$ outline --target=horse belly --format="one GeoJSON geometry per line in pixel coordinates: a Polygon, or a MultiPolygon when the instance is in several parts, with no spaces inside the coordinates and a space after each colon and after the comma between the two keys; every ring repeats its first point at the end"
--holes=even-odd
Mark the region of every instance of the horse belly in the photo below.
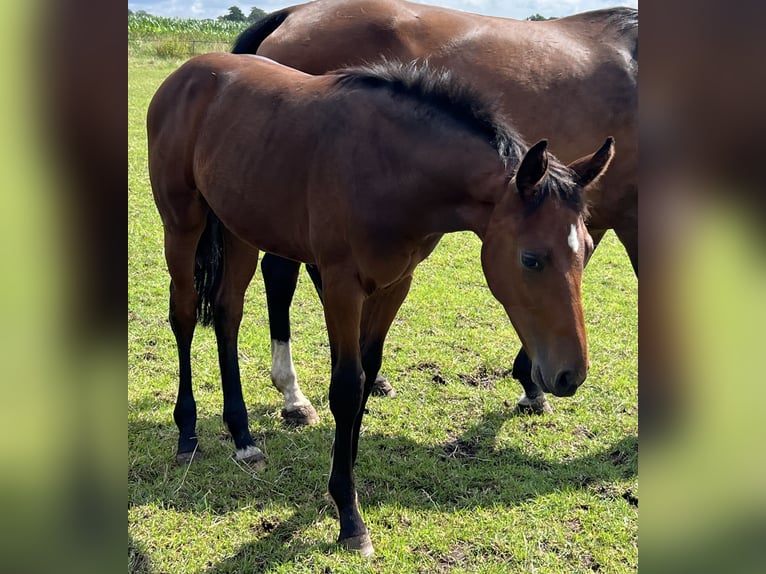
{"type": "Polygon", "coordinates": [[[367,285],[368,290],[385,288],[412,274],[417,266],[428,257],[442,238],[442,234],[431,234],[416,242],[406,243],[402,240],[382,243],[368,238],[354,250],[357,255],[357,265],[363,284],[367,285]]]}
{"type": "Polygon", "coordinates": [[[315,262],[308,239],[308,229],[305,213],[305,201],[299,192],[283,181],[277,182],[264,175],[265,167],[259,161],[241,162],[235,157],[225,156],[199,161],[198,172],[205,172],[204,176],[197,176],[199,190],[213,211],[227,228],[239,238],[253,247],[288,258],[308,263],[315,262]]]}

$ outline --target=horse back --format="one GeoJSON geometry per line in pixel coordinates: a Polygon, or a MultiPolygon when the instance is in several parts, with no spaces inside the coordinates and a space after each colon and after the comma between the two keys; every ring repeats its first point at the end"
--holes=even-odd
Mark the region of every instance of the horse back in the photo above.
{"type": "Polygon", "coordinates": [[[171,204],[170,213],[179,202],[168,196],[187,194],[193,189],[233,233],[254,247],[311,263],[313,258],[308,241],[308,203],[311,190],[325,182],[315,182],[315,166],[320,161],[328,144],[323,124],[331,120],[318,110],[335,80],[328,76],[316,78],[261,57],[220,53],[198,56],[185,63],[162,84],[150,105],[148,116],[150,170],[156,200],[162,214],[162,203],[171,204]]]}
{"type": "Polygon", "coordinates": [[[507,116],[514,118],[520,132],[529,141],[557,135],[552,144],[558,158],[568,162],[579,158],[606,135],[615,135],[620,146],[620,161],[636,154],[625,148],[625,142],[637,140],[637,10],[621,8],[598,10],[545,22],[533,22],[485,16],[398,0],[324,0],[292,7],[280,17],[281,23],[266,36],[260,35],[254,43],[238,42],[237,51],[251,51],[312,74],[323,74],[343,67],[378,61],[383,58],[406,61],[426,57],[433,66],[443,66],[464,77],[481,91],[496,95],[507,116]]]}
{"type": "Polygon", "coordinates": [[[475,26],[476,16],[438,7],[395,0],[330,0],[297,5],[281,11],[277,25],[262,26],[264,33],[257,34],[253,28],[242,36],[233,49],[238,53],[255,53],[315,75],[366,62],[375,62],[382,58],[405,61],[428,56],[445,38],[458,37],[475,26]]]}

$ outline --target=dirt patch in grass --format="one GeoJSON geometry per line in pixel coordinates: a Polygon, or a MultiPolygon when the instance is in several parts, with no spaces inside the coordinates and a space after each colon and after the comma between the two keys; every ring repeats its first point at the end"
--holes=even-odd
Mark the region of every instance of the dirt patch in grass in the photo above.
{"type": "Polygon", "coordinates": [[[421,362],[414,366],[415,369],[419,371],[431,374],[431,381],[436,384],[443,385],[447,385],[447,380],[442,374],[439,365],[433,362],[421,362]]]}
{"type": "Polygon", "coordinates": [[[496,385],[497,381],[510,375],[511,371],[507,369],[488,369],[482,365],[475,374],[461,374],[457,377],[465,384],[475,387],[487,389],[493,389],[496,385]]]}
{"type": "Polygon", "coordinates": [[[450,572],[457,568],[465,567],[469,560],[467,550],[458,546],[450,549],[448,552],[437,557],[437,573],[450,572]]]}
{"type": "Polygon", "coordinates": [[[470,439],[466,439],[459,437],[454,437],[443,444],[443,452],[440,456],[446,459],[471,459],[476,457],[480,450],[479,441],[479,437],[474,437],[470,439]]]}
{"type": "Polygon", "coordinates": [[[628,488],[625,492],[622,493],[621,497],[627,501],[631,506],[638,507],[638,499],[633,493],[632,489],[628,488]]]}
{"type": "Polygon", "coordinates": [[[590,554],[586,553],[581,556],[581,562],[584,567],[594,572],[597,572],[601,571],[601,566],[590,554]]]}

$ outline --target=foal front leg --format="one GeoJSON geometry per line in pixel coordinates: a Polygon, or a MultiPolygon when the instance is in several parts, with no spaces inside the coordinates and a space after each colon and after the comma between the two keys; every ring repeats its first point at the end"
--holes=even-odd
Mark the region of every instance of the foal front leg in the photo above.
{"type": "Polygon", "coordinates": [[[358,551],[365,556],[371,556],[374,551],[368,531],[359,511],[353,471],[355,446],[357,442],[362,413],[365,375],[362,367],[359,344],[361,315],[364,295],[356,281],[344,275],[328,280],[334,274],[323,271],[325,277],[324,308],[332,356],[332,371],[329,395],[330,408],[336,425],[332,454],[332,464],[328,486],[329,493],[337,509],[340,525],[338,542],[346,548],[358,551]]]}
{"type": "MultiPolygon", "coordinates": [[[[392,398],[397,396],[396,391],[384,375],[377,373],[373,379],[367,379],[372,381],[370,389],[372,394],[378,396],[386,396],[392,398]]],[[[321,276],[319,269],[316,265],[310,264],[306,264],[306,270],[310,277],[317,293],[321,300],[323,300],[323,292],[321,276]]]]}
{"type": "Polygon", "coordinates": [[[355,440],[352,445],[352,461],[356,461],[358,442],[362,420],[368,397],[375,392],[374,388],[377,383],[381,366],[384,343],[391,325],[401,305],[409,292],[412,276],[407,276],[385,289],[377,291],[366,300],[363,307],[362,316],[360,344],[361,358],[365,376],[365,384],[362,405],[355,424],[354,433],[355,440]]]}

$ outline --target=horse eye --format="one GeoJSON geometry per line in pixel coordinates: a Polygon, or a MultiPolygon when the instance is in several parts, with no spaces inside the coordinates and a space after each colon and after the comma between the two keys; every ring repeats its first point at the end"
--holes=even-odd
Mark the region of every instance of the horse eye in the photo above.
{"type": "Polygon", "coordinates": [[[543,262],[541,258],[531,253],[521,253],[521,262],[524,267],[530,270],[537,271],[542,270],[543,266],[543,262]]]}

